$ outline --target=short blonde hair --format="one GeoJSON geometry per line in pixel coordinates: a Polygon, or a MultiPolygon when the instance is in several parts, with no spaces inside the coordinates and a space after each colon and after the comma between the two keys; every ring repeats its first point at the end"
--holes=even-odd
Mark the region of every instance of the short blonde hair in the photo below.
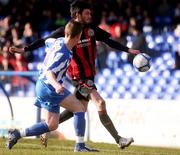
{"type": "Polygon", "coordinates": [[[73,38],[78,35],[82,32],[82,24],[76,21],[72,20],[71,20],[66,24],[65,29],[65,35],[66,35],[70,36],[70,38],[73,38]]]}

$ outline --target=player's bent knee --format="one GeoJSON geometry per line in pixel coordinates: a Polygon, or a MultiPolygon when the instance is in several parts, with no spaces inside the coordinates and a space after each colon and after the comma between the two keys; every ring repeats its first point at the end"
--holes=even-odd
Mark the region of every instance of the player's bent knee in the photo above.
{"type": "Polygon", "coordinates": [[[84,106],[84,112],[88,111],[87,110],[87,106],[84,106]]]}
{"type": "Polygon", "coordinates": [[[106,105],[105,100],[102,100],[98,101],[96,105],[98,109],[98,111],[106,110],[106,105]]]}
{"type": "Polygon", "coordinates": [[[88,102],[84,100],[82,100],[80,101],[84,108],[84,112],[86,112],[88,107],[88,102]]]}
{"type": "Polygon", "coordinates": [[[98,106],[102,106],[101,107],[105,106],[106,102],[105,104],[105,100],[99,100],[98,102],[98,106]]]}
{"type": "Polygon", "coordinates": [[[86,112],[86,109],[84,105],[79,101],[77,101],[77,102],[76,106],[77,104],[75,111],[76,112],[86,112]]]}
{"type": "Polygon", "coordinates": [[[59,124],[57,123],[49,123],[48,126],[49,130],[52,131],[56,130],[57,129],[59,124]]]}

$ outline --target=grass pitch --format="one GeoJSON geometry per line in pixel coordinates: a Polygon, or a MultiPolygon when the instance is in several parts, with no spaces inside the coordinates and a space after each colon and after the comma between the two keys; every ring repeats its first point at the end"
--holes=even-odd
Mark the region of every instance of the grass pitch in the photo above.
{"type": "Polygon", "coordinates": [[[135,146],[131,146],[123,150],[121,150],[116,146],[118,145],[102,143],[97,143],[87,142],[88,145],[92,147],[96,148],[100,150],[100,152],[96,153],[74,153],[73,150],[74,145],[74,141],[62,141],[55,139],[49,139],[48,143],[48,147],[46,148],[40,145],[39,139],[22,139],[14,146],[12,150],[7,150],[5,147],[5,142],[6,140],[1,138],[0,141],[0,155],[75,155],[79,154],[100,155],[180,155],[180,149],[161,148],[149,147],[135,146]]]}

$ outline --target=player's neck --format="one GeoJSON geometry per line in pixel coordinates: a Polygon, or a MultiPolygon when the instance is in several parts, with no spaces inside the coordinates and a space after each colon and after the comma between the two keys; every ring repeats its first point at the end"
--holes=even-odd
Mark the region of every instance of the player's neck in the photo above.
{"type": "Polygon", "coordinates": [[[74,41],[73,40],[69,38],[65,38],[64,43],[69,50],[73,50],[72,49],[75,45],[74,41]]]}

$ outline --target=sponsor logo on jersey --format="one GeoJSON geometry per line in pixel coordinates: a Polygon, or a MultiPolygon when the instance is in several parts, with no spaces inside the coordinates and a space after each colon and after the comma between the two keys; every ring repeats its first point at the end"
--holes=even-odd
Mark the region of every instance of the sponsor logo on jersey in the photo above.
{"type": "Polygon", "coordinates": [[[93,29],[89,29],[88,31],[88,35],[91,37],[94,36],[94,30],[93,29]]]}

